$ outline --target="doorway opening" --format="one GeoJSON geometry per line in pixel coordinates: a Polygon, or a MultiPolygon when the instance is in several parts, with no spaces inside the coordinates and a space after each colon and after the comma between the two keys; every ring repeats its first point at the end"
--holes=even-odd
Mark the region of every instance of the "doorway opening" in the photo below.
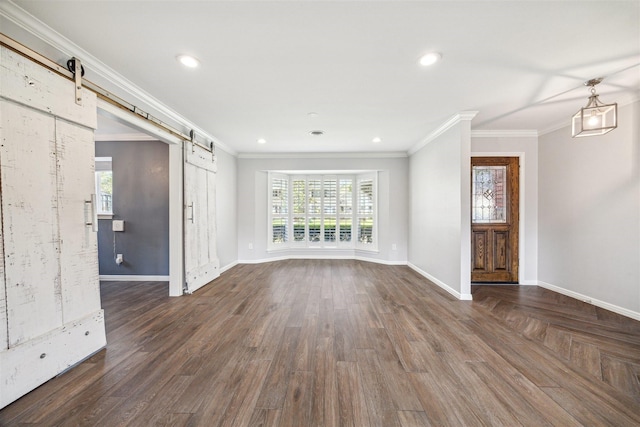
{"type": "Polygon", "coordinates": [[[98,128],[95,135],[96,175],[96,191],[100,207],[103,211],[98,210],[98,259],[100,279],[104,281],[144,281],[169,282],[169,148],[167,144],[124,124],[98,114],[98,128]]]}

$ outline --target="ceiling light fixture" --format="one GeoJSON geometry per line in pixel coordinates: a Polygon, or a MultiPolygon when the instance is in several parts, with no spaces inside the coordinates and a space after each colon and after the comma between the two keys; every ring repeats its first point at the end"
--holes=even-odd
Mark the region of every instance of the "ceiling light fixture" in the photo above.
{"type": "Polygon", "coordinates": [[[379,137],[374,137],[372,140],[373,143],[379,143],[383,140],[379,137]]]}
{"type": "Polygon", "coordinates": [[[257,141],[257,143],[261,144],[265,144],[267,142],[266,139],[262,138],[259,138],[257,141]]]}
{"type": "Polygon", "coordinates": [[[199,60],[192,56],[182,54],[184,55],[179,55],[177,56],[177,60],[183,65],[190,68],[195,68],[199,66],[199,60]]]}
{"type": "Polygon", "coordinates": [[[312,130],[314,131],[310,131],[309,134],[315,136],[320,136],[324,135],[324,131],[320,130],[312,130]]]}
{"type": "Polygon", "coordinates": [[[600,102],[596,93],[595,86],[602,82],[603,78],[593,78],[583,84],[589,86],[591,95],[586,106],[580,109],[572,118],[572,137],[579,137],[600,135],[604,135],[617,127],[617,103],[609,104],[604,104],[600,102]]]}
{"type": "Polygon", "coordinates": [[[422,56],[419,61],[422,66],[429,66],[434,64],[439,61],[442,57],[441,53],[435,52],[431,52],[422,56]]]}

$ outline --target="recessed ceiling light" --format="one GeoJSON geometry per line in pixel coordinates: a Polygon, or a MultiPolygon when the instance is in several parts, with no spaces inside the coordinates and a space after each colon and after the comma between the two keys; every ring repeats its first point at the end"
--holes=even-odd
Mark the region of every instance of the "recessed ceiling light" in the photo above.
{"type": "Polygon", "coordinates": [[[310,134],[316,136],[320,136],[324,134],[324,131],[320,130],[314,130],[309,132],[310,134]]]}
{"type": "Polygon", "coordinates": [[[379,137],[374,137],[372,140],[373,143],[379,143],[383,140],[379,137]]]}
{"type": "Polygon", "coordinates": [[[199,60],[192,56],[188,55],[178,55],[177,58],[178,61],[185,66],[191,68],[195,68],[199,66],[199,60]]]}
{"type": "Polygon", "coordinates": [[[434,64],[439,61],[442,57],[441,53],[435,52],[431,52],[422,56],[419,61],[422,66],[429,66],[434,64]]]}
{"type": "Polygon", "coordinates": [[[310,112],[309,111],[308,116],[313,118],[318,117],[318,113],[314,112],[310,112]]]}
{"type": "Polygon", "coordinates": [[[267,142],[266,139],[262,138],[259,138],[257,141],[257,143],[261,144],[265,144],[267,142]]]}

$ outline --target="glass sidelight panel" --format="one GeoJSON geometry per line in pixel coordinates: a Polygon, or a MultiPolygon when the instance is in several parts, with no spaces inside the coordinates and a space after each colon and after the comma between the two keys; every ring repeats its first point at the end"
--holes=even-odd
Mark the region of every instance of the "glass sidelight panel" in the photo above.
{"type": "Polygon", "coordinates": [[[473,166],[472,171],[472,223],[506,223],[508,214],[507,209],[507,166],[473,166]]]}

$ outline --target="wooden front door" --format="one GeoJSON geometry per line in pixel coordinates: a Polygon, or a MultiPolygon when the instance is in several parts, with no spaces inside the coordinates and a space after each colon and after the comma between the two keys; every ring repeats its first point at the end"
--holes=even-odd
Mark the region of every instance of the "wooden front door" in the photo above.
{"type": "Polygon", "coordinates": [[[519,183],[519,159],[515,157],[473,157],[472,161],[471,186],[471,282],[518,283],[518,275],[519,183]]]}

